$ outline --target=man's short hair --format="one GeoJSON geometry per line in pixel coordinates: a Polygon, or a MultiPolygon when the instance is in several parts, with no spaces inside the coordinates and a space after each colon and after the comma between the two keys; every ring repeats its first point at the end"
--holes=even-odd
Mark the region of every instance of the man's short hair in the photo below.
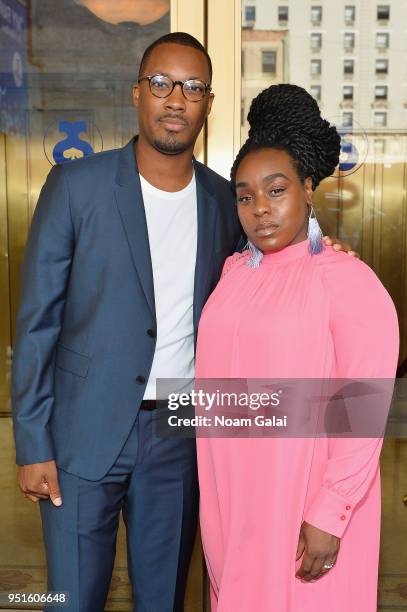
{"type": "Polygon", "coordinates": [[[165,35],[159,38],[149,45],[145,51],[142,58],[139,71],[139,79],[143,74],[143,70],[153,50],[157,47],[163,44],[175,44],[182,45],[194,48],[203,53],[207,60],[210,77],[210,83],[212,80],[212,62],[208,53],[204,47],[196,38],[189,34],[184,32],[173,32],[165,35]]]}

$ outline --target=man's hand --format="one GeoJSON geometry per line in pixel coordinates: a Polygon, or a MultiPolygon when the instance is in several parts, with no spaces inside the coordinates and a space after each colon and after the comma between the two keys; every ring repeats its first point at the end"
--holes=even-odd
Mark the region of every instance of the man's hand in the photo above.
{"type": "Polygon", "coordinates": [[[53,504],[57,506],[62,506],[62,500],[58,480],[56,464],[54,460],[45,462],[20,466],[18,474],[18,481],[20,489],[27,498],[34,502],[38,502],[41,499],[46,499],[50,498],[53,504]]]}
{"type": "Polygon", "coordinates": [[[338,239],[329,237],[328,235],[323,237],[324,244],[328,246],[332,246],[334,250],[339,251],[345,251],[348,255],[360,258],[360,254],[353,250],[349,244],[343,242],[338,239]]]}
{"type": "Polygon", "coordinates": [[[304,521],[301,528],[297,550],[296,561],[303,555],[302,563],[295,576],[307,582],[321,578],[329,569],[324,568],[324,565],[331,565],[335,564],[340,545],[340,539],[337,537],[315,527],[304,521]]]}

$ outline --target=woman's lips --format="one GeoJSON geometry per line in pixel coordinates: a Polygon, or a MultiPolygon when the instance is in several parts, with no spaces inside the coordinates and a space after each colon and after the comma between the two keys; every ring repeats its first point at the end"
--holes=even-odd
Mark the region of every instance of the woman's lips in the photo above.
{"type": "Polygon", "coordinates": [[[278,230],[279,226],[275,224],[263,224],[256,226],[255,231],[256,234],[261,237],[267,237],[272,235],[278,230]]]}

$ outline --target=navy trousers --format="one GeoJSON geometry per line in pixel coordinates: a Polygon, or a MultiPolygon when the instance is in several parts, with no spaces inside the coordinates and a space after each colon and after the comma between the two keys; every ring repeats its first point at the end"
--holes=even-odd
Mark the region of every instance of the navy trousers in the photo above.
{"type": "Polygon", "coordinates": [[[68,607],[46,607],[51,612],[65,610],[71,612],[103,612],[108,593],[114,562],[120,512],[122,511],[127,534],[128,569],[133,592],[134,608],[138,612],[182,612],[188,569],[196,532],[198,511],[198,492],[195,439],[159,438],[154,435],[155,411],[140,410],[134,426],[117,460],[106,476],[98,481],[89,481],[58,469],[63,505],[57,508],[49,500],[40,502],[48,572],[48,590],[69,592],[70,603],[68,607]]]}

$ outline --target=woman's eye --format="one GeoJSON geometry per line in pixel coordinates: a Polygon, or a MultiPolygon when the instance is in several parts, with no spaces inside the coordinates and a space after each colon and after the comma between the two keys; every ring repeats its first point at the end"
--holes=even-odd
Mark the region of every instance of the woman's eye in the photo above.
{"type": "Polygon", "coordinates": [[[272,189],[268,192],[272,195],[278,195],[285,191],[285,188],[273,188],[275,189],[272,189]]]}
{"type": "Polygon", "coordinates": [[[237,200],[238,203],[246,203],[250,201],[251,197],[247,195],[242,195],[244,196],[240,196],[237,200]]]}

